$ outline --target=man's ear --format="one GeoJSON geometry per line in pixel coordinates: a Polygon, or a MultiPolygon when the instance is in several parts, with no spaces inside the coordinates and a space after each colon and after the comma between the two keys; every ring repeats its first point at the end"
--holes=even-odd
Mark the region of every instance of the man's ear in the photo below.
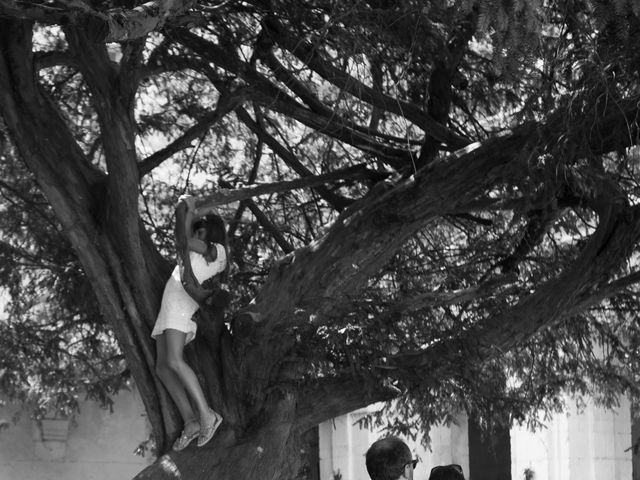
{"type": "Polygon", "coordinates": [[[411,463],[410,463],[406,465],[405,464],[402,475],[400,478],[407,479],[411,478],[410,475],[412,467],[411,463]]]}

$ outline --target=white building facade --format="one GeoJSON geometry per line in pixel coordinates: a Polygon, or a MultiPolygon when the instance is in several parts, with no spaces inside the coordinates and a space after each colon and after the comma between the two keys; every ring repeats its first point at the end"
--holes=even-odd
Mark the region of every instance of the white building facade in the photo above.
{"type": "MultiPolygon", "coordinates": [[[[638,471],[633,476],[632,423],[629,400],[622,400],[617,410],[613,411],[589,404],[580,412],[575,408],[551,418],[544,429],[532,432],[522,427],[516,427],[510,430],[510,474],[512,480],[525,480],[525,471],[530,472],[535,480],[640,480],[638,471]]],[[[357,411],[321,424],[319,430],[319,480],[369,480],[366,470],[364,455],[370,444],[382,435],[378,432],[360,428],[358,421],[367,411],[357,411]]],[[[436,427],[432,429],[430,450],[426,450],[416,441],[405,439],[420,460],[414,479],[427,480],[432,466],[455,463],[462,466],[467,479],[482,478],[482,472],[470,471],[470,450],[467,417],[461,414],[452,427],[436,427]]]]}
{"type": "Polygon", "coordinates": [[[0,407],[0,480],[86,480],[131,479],[154,459],[148,454],[144,457],[134,454],[134,450],[149,436],[149,429],[142,403],[136,392],[123,391],[115,398],[114,413],[99,407],[94,401],[80,402],[80,411],[69,421],[54,419],[40,423],[33,422],[27,413],[21,412],[19,406],[8,404],[0,407]]]}
{"type": "MultiPolygon", "coordinates": [[[[113,413],[98,407],[93,401],[81,402],[80,412],[68,423],[35,424],[25,414],[13,423],[18,407],[10,405],[0,406],[0,480],[99,480],[132,478],[153,460],[149,455],[142,457],[133,454],[136,447],[148,437],[149,430],[142,403],[137,392],[121,392],[116,399],[113,413]]],[[[510,474],[512,480],[524,480],[525,469],[535,473],[534,480],[640,480],[638,468],[632,472],[632,423],[629,402],[624,400],[615,412],[589,404],[580,414],[575,409],[552,418],[544,429],[533,434],[522,427],[510,430],[510,474]]],[[[379,432],[361,428],[358,423],[366,411],[356,411],[319,425],[317,479],[322,480],[368,480],[364,455],[370,444],[381,436],[379,432]]],[[[474,472],[470,470],[469,424],[462,414],[451,427],[434,427],[431,433],[431,448],[426,450],[416,441],[406,440],[420,461],[415,476],[416,480],[427,480],[431,468],[436,465],[456,463],[463,467],[467,480],[474,480],[474,472]]],[[[475,480],[482,477],[478,471],[475,480]]]]}

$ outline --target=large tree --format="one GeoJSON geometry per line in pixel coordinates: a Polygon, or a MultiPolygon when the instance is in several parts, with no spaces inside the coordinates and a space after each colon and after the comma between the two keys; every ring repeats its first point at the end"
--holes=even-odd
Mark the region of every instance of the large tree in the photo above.
{"type": "Polygon", "coordinates": [[[157,0],[145,3],[89,0],[1,1],[0,6],[0,111],[3,117],[1,280],[12,296],[9,319],[3,323],[3,388],[24,399],[38,378],[40,393],[54,389],[63,398],[81,382],[103,400],[130,374],[142,395],[158,453],[165,453],[180,427],[175,410],[154,373],[154,345],[149,335],[172,264],[172,209],[182,192],[207,196],[229,219],[233,263],[230,277],[231,307],[225,310],[205,305],[199,311],[200,336],[186,351],[215,407],[226,421],[210,445],[162,456],[138,478],[292,478],[300,470],[299,438],[317,423],[374,402],[394,400],[397,411],[427,427],[463,409],[486,423],[522,421],[539,408],[562,408],[562,393],[589,394],[610,405],[618,394],[637,394],[639,326],[635,316],[638,274],[634,254],[640,234],[638,198],[638,107],[640,23],[636,3],[621,1],[419,1],[353,0],[305,2],[157,0]]]}

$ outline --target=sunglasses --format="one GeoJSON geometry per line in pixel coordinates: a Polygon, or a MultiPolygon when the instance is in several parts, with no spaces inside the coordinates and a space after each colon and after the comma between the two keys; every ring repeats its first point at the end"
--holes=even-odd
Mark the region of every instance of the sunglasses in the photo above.
{"type": "Polygon", "coordinates": [[[405,464],[404,466],[411,465],[412,465],[413,469],[415,469],[419,460],[417,459],[413,459],[405,464]]]}
{"type": "Polygon", "coordinates": [[[452,464],[448,465],[442,465],[434,467],[431,470],[431,474],[435,473],[441,470],[448,470],[453,469],[462,474],[463,474],[463,470],[461,466],[457,464],[452,464]]]}

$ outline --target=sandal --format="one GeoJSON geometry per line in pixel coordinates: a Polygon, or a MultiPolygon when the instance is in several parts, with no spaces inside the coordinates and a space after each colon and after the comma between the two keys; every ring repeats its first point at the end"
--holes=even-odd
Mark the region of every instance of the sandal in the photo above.
{"type": "Polygon", "coordinates": [[[187,422],[186,422],[181,435],[177,438],[172,447],[173,451],[180,451],[184,449],[199,435],[200,429],[196,429],[190,433],[187,433],[186,426],[193,423],[199,426],[199,422],[195,419],[193,419],[187,422]]]}
{"type": "Polygon", "coordinates": [[[221,416],[217,413],[211,409],[209,409],[209,413],[214,416],[214,420],[212,424],[208,426],[201,425],[201,429],[198,437],[197,446],[200,447],[204,446],[213,436],[218,428],[221,424],[223,420],[221,416]]]}

